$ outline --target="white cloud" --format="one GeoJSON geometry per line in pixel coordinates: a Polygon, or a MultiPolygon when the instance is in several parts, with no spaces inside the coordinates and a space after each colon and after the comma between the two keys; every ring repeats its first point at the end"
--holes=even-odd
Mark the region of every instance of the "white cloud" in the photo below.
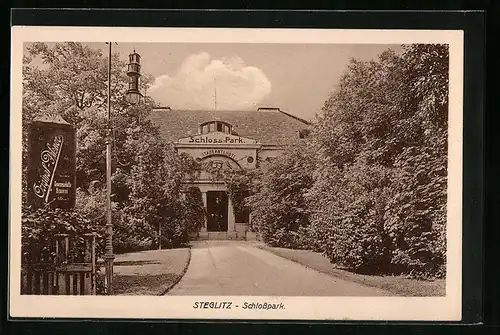
{"type": "Polygon", "coordinates": [[[217,94],[217,110],[255,109],[271,91],[271,83],[263,71],[256,67],[245,65],[244,61],[239,57],[212,59],[208,53],[204,52],[189,56],[182,64],[179,70],[174,76],[162,75],[156,78],[155,82],[148,90],[148,95],[163,106],[182,109],[203,109],[214,110],[215,85],[217,94]]]}

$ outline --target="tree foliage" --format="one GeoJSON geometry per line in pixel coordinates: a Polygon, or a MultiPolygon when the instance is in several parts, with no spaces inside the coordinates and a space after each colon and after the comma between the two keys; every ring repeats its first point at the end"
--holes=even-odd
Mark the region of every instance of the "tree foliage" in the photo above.
{"type": "MultiPolygon", "coordinates": [[[[68,234],[74,247],[70,249],[69,258],[81,262],[84,254],[83,247],[83,234],[96,233],[97,239],[101,237],[102,231],[96,228],[89,219],[77,212],[58,209],[44,208],[35,209],[29,206],[22,206],[22,217],[21,226],[22,236],[21,240],[22,244],[22,258],[23,262],[32,263],[39,263],[52,261],[55,254],[55,234],[68,234]]],[[[99,243],[96,249],[96,257],[102,255],[103,249],[99,243]]]]}
{"type": "Polygon", "coordinates": [[[322,233],[318,237],[324,252],[334,262],[361,271],[375,271],[404,272],[415,276],[428,275],[444,275],[445,256],[446,188],[446,167],[448,92],[448,50],[446,45],[411,45],[399,56],[392,52],[383,52],[376,61],[366,62],[352,61],[338,88],[324,105],[324,114],[315,125],[314,138],[321,157],[318,161],[314,186],[311,191],[310,204],[317,209],[311,223],[322,233]]]}
{"type": "MultiPolygon", "coordinates": [[[[187,232],[192,229],[192,222],[187,222],[183,219],[188,215],[189,207],[180,196],[182,178],[190,163],[188,158],[177,155],[172,147],[163,141],[157,129],[148,118],[154,102],[148,98],[132,107],[122,98],[127,86],[126,63],[120,59],[118,54],[113,54],[111,61],[111,121],[109,125],[112,129],[112,205],[115,251],[119,252],[149,248],[158,242],[160,229],[166,247],[176,247],[187,241],[187,232]]],[[[76,184],[78,191],[76,211],[90,220],[97,227],[105,227],[106,142],[108,103],[108,57],[100,50],[78,43],[33,43],[26,48],[23,70],[23,169],[25,174],[27,126],[37,116],[50,112],[60,115],[77,128],[77,151],[76,184]]],[[[151,82],[151,75],[143,74],[140,84],[143,91],[151,82]]],[[[103,43],[103,49],[108,49],[103,43]]]]}
{"type": "Polygon", "coordinates": [[[252,199],[254,221],[266,242],[272,245],[290,246],[289,238],[281,239],[297,230],[293,222],[307,222],[301,232],[307,246],[322,252],[334,263],[357,271],[368,272],[405,273],[415,277],[426,276],[441,276],[445,275],[446,230],[447,140],[448,94],[448,45],[418,45],[403,46],[404,52],[399,55],[389,50],[383,53],[375,60],[364,62],[352,59],[339,84],[324,104],[323,112],[314,123],[306,151],[315,153],[314,159],[290,151],[264,171],[252,199]],[[290,193],[285,192],[296,186],[299,188],[290,193]]]}
{"type": "Polygon", "coordinates": [[[252,210],[252,229],[258,231],[263,241],[272,246],[292,247],[297,248],[301,247],[299,233],[309,225],[309,218],[305,198],[305,194],[312,184],[312,177],[310,170],[311,155],[306,145],[300,145],[291,148],[282,155],[271,162],[261,166],[259,173],[252,182],[252,194],[247,201],[252,210]]]}

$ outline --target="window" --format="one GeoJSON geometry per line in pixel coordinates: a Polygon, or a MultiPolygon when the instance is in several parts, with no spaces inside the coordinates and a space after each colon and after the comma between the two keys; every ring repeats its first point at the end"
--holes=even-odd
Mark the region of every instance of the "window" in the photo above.
{"type": "Polygon", "coordinates": [[[228,134],[232,134],[232,126],[229,124],[225,122],[221,121],[209,121],[211,122],[207,122],[200,125],[200,134],[204,134],[212,132],[222,132],[228,134]]]}
{"type": "Polygon", "coordinates": [[[129,63],[140,63],[140,57],[141,59],[140,55],[134,52],[134,53],[129,54],[129,63]]]}
{"type": "Polygon", "coordinates": [[[136,77],[131,77],[133,76],[129,77],[129,89],[138,90],[138,82],[136,77]]]}
{"type": "Polygon", "coordinates": [[[140,65],[136,63],[132,63],[128,64],[128,72],[140,72],[140,65]]]}

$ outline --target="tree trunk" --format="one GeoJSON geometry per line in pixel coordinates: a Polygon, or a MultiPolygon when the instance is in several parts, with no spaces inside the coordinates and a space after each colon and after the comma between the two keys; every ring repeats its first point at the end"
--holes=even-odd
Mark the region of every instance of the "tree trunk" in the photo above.
{"type": "Polygon", "coordinates": [[[161,221],[158,225],[158,248],[160,251],[161,247],[161,221]]]}

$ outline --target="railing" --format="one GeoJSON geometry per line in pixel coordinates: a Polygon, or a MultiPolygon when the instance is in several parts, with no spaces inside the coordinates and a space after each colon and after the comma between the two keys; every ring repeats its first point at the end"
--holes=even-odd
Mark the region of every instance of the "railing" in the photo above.
{"type": "Polygon", "coordinates": [[[84,234],[84,256],[83,263],[70,263],[69,255],[70,253],[70,242],[69,235],[65,234],[59,234],[55,236],[55,257],[51,260],[46,259],[39,263],[29,264],[22,265],[21,278],[21,294],[34,295],[96,295],[96,276],[95,247],[96,241],[95,234],[84,234]]]}

